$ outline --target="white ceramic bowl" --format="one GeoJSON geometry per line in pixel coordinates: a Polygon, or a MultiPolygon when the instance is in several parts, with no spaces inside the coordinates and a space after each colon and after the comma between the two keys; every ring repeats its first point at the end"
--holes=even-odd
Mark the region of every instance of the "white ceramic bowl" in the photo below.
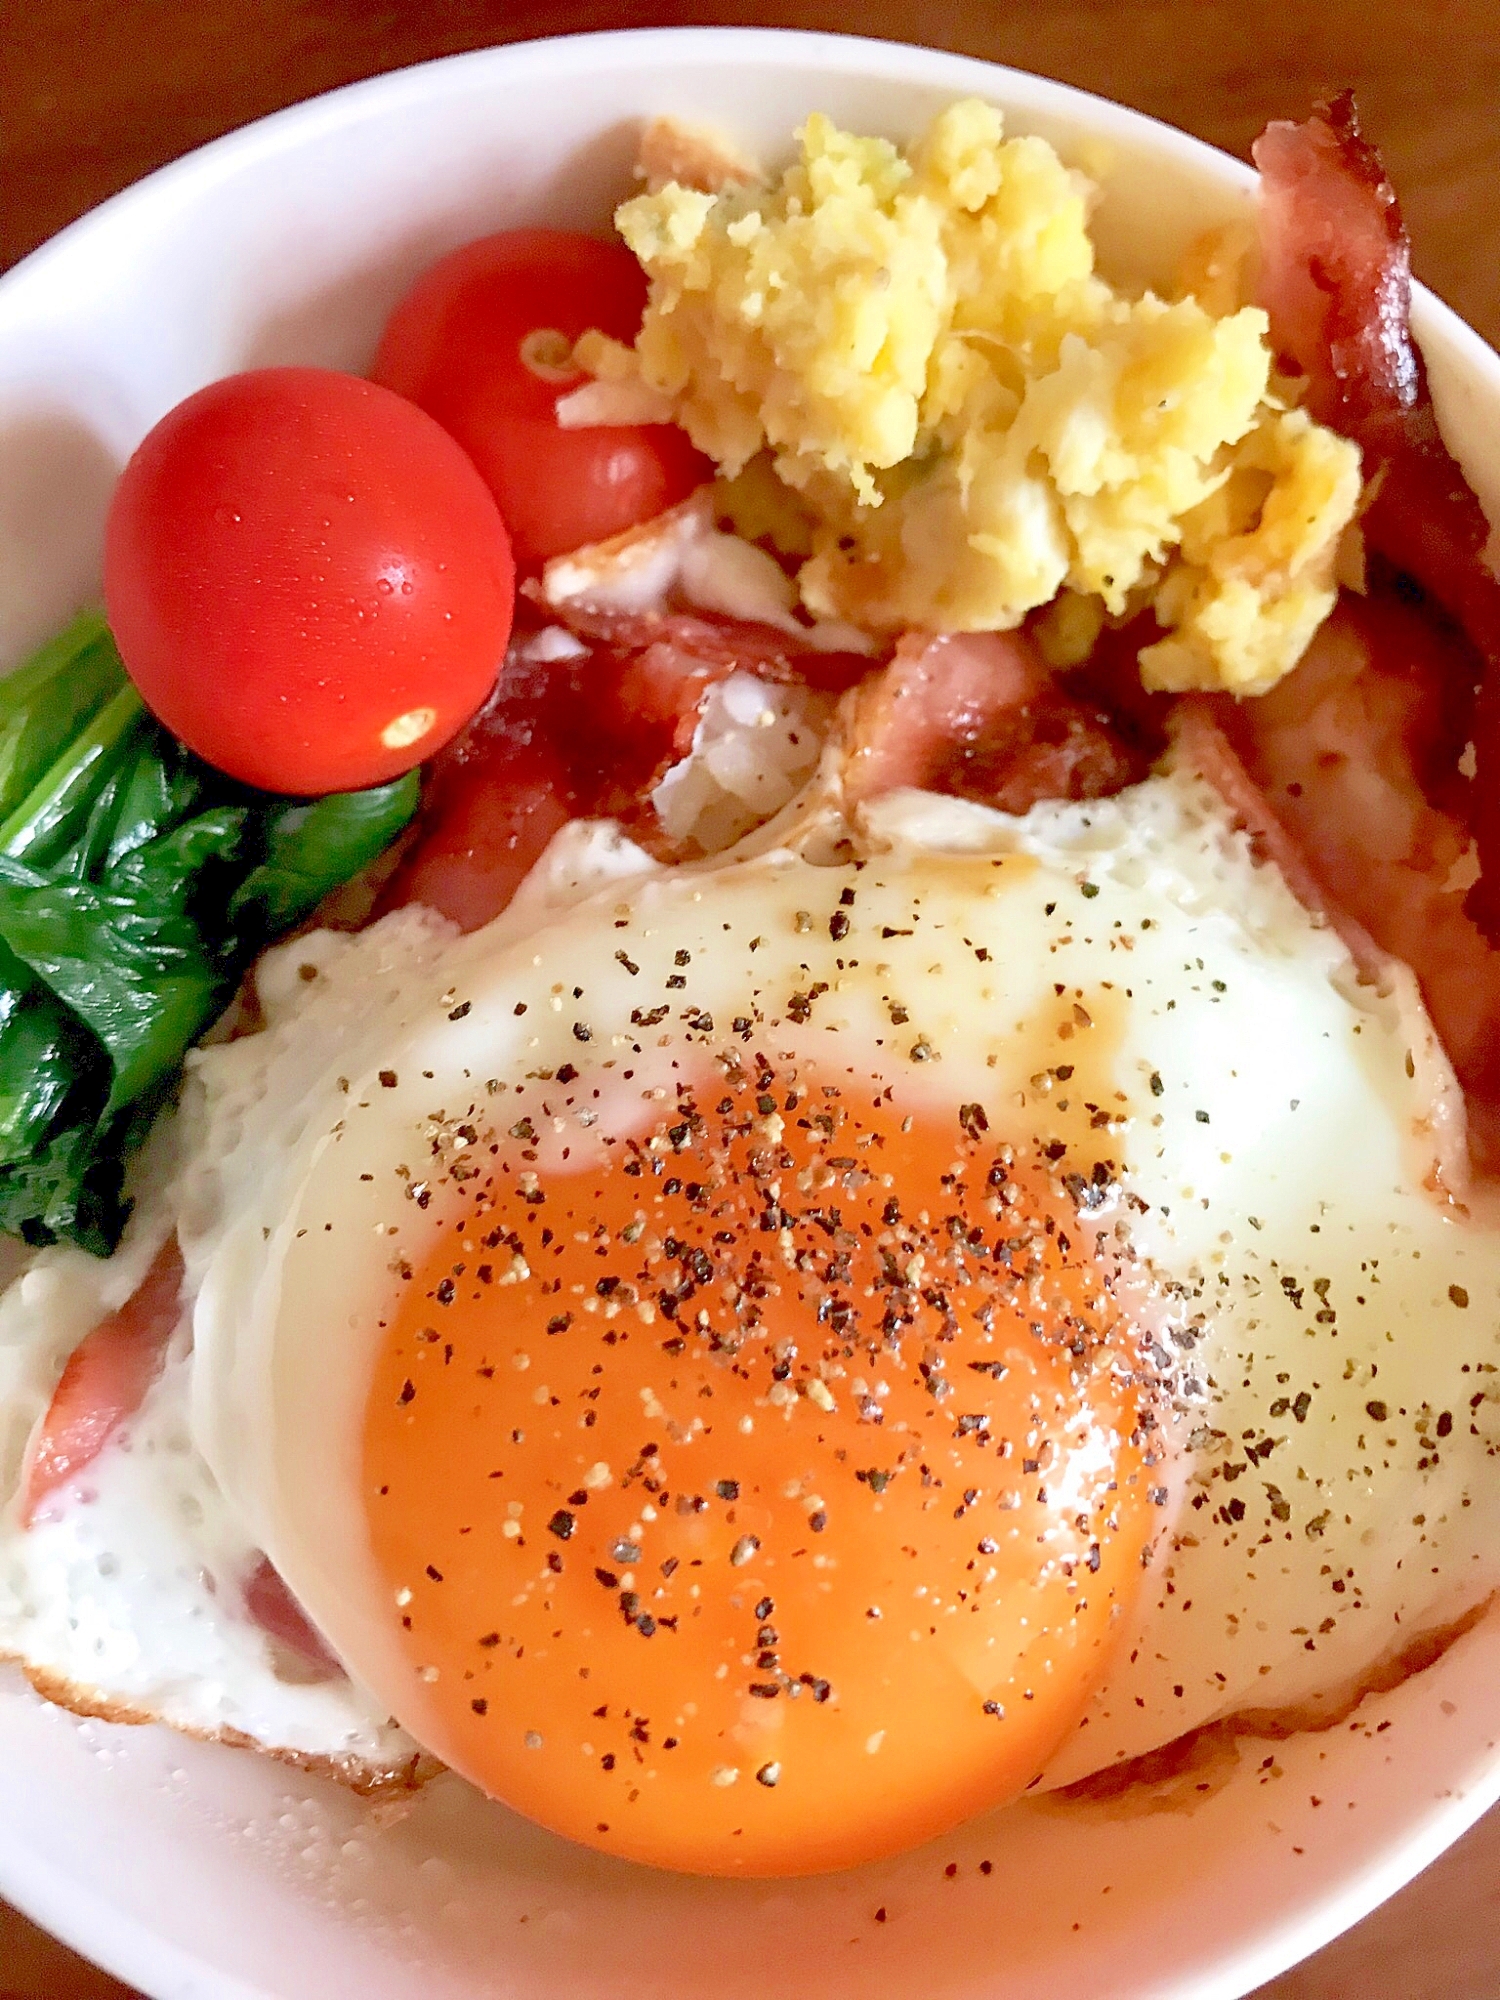
{"type": "MultiPolygon", "coordinates": [[[[0,1893],[156,2000],[469,2000],[504,1994],[518,2000],[819,2000],[913,1993],[925,2000],[1090,2000],[1238,1996],[1323,1943],[1409,1879],[1500,1795],[1500,1622],[1492,1617],[1423,1673],[1333,1731],[1275,1745],[1274,1774],[1249,1743],[1231,1780],[1190,1812],[1138,1813],[1032,1803],[994,1815],[917,1854],[832,1878],[738,1885],[654,1874],[565,1845],[445,1779],[398,1818],[246,1754],[187,1743],[161,1732],[76,1723],[0,1677],[0,1893]]],[[[95,588],[104,509],[116,469],[145,429],[178,398],[217,375],[272,360],[364,365],[384,315],[412,275],[439,252],[485,230],[526,220],[599,226],[624,186],[638,119],[662,111],[720,124],[755,149],[774,154],[808,110],[903,137],[955,95],[980,92],[1070,156],[1113,168],[1097,229],[1111,269],[1165,278],[1185,237],[1245,203],[1248,169],[1176,132],[1056,84],[929,50],[776,32],[684,29],[509,46],[379,78],[269,119],[167,168],[74,226],[0,282],[0,663],[44,635],[95,588]]],[[[1494,518],[1500,495],[1500,359],[1427,295],[1418,320],[1441,412],[1494,518]]]]}

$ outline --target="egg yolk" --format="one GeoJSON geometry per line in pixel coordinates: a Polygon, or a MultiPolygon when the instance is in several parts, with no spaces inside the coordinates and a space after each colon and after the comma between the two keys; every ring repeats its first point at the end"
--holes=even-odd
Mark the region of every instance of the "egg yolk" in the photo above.
{"type": "Polygon", "coordinates": [[[364,1460],[371,1541],[413,1677],[402,1718],[429,1748],[486,1791],[558,1833],[638,1861],[706,1874],[791,1875],[843,1867],[914,1845],[1022,1792],[1083,1713],[1158,1520],[1149,1397],[1129,1316],[1053,1171],[995,1144],[978,1104],[940,1118],[880,1086],[746,1052],[653,1105],[634,1135],[592,1140],[586,1166],[545,1145],[564,1092],[530,1084],[532,1112],[479,1141],[426,1266],[410,1272],[384,1333],[368,1408],[364,1460]]]}

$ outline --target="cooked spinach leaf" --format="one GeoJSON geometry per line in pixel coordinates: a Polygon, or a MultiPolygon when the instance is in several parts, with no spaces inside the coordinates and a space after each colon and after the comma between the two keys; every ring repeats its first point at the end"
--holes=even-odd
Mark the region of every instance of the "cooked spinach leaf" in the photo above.
{"type": "Polygon", "coordinates": [[[315,801],[287,806],[272,819],[267,830],[265,859],[245,877],[230,902],[229,918],[258,943],[290,927],[333,890],[378,857],[410,820],[418,801],[419,781],[414,771],[386,785],[358,793],[330,795],[315,801]]]}
{"type": "Polygon", "coordinates": [[[0,818],[6,817],[105,702],[125,684],[124,668],[102,615],[90,610],[0,683],[0,818]]]}
{"type": "Polygon", "coordinates": [[[149,715],[127,681],[103,619],[89,613],[0,685],[0,1228],[40,1244],[63,1236],[103,1255],[113,1247],[128,1211],[123,1191],[126,1161],[175,1085],[184,1053],[226,1004],[251,957],[382,852],[412,817],[420,789],[416,773],[369,791],[300,802],[258,793],[226,779],[199,761],[149,715]]]}

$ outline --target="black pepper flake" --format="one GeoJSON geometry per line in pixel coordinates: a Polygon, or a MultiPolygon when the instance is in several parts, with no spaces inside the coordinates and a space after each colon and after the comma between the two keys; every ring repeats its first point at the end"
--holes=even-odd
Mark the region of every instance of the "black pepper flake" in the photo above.
{"type": "Polygon", "coordinates": [[[580,1021],[574,1021],[572,1028],[572,1032],[575,1039],[581,1043],[586,1043],[592,1040],[592,1028],[587,1024],[580,1021]]]}
{"type": "Polygon", "coordinates": [[[416,1390],[414,1382],[409,1378],[404,1381],[397,1398],[398,1406],[403,1407],[407,1405],[415,1398],[416,1390]]]}
{"type": "Polygon", "coordinates": [[[562,1084],[567,1084],[577,1079],[580,1073],[575,1065],[569,1062],[565,1062],[556,1070],[556,1080],[562,1084]]]}
{"type": "Polygon", "coordinates": [[[851,926],[850,918],[845,910],[840,909],[834,912],[830,918],[828,928],[831,939],[836,942],[844,939],[849,933],[851,926]]]}
{"type": "Polygon", "coordinates": [[[576,1523],[574,1515],[566,1509],[558,1509],[550,1519],[547,1525],[549,1530],[560,1539],[567,1540],[573,1535],[576,1523]]]}
{"type": "Polygon", "coordinates": [[[738,1481],[730,1479],[724,1479],[715,1482],[715,1491],[718,1497],[727,1501],[733,1501],[738,1499],[740,1490],[738,1481]]]}
{"type": "Polygon", "coordinates": [[[549,1319],[545,1331],[550,1335],[559,1334],[568,1330],[572,1323],[573,1315],[569,1312],[565,1312],[549,1319]]]}
{"type": "Polygon", "coordinates": [[[1385,1403],[1377,1399],[1368,1401],[1365,1406],[1367,1415],[1375,1422],[1386,1422],[1388,1414],[1388,1409],[1385,1403]]]}
{"type": "Polygon", "coordinates": [[[748,1684],[747,1691],[749,1695],[755,1698],[765,1700],[775,1699],[779,1693],[779,1686],[773,1682],[753,1682],[748,1684]]]}
{"type": "Polygon", "coordinates": [[[1161,1097],[1164,1093],[1164,1083],[1159,1072],[1153,1071],[1150,1078],[1150,1089],[1153,1097],[1161,1097]]]}
{"type": "Polygon", "coordinates": [[[1469,1304],[1469,1294],[1465,1288],[1457,1284],[1451,1284],[1448,1288],[1448,1296],[1452,1304],[1459,1309],[1466,1309],[1469,1304]]]}
{"type": "Polygon", "coordinates": [[[501,1635],[496,1631],[481,1636],[477,1642],[480,1647],[487,1650],[497,1648],[501,1642],[501,1635]]]}
{"type": "Polygon", "coordinates": [[[741,1566],[750,1561],[760,1548],[759,1539],[753,1535],[746,1534],[739,1538],[730,1552],[729,1560],[732,1566],[741,1566]]]}
{"type": "Polygon", "coordinates": [[[472,1008],[472,1003],[464,1001],[451,1010],[448,1017],[450,1021],[457,1022],[467,1017],[472,1008]]]}
{"type": "Polygon", "coordinates": [[[755,1773],[756,1781],[766,1788],[774,1788],[779,1781],[781,1770],[780,1763],[773,1760],[759,1767],[755,1773]]]}
{"type": "Polygon", "coordinates": [[[617,949],[614,955],[617,962],[632,976],[639,975],[640,966],[632,960],[623,949],[617,949]]]}
{"type": "Polygon", "coordinates": [[[1205,1110],[1199,1109],[1195,1111],[1195,1118],[1198,1123],[1206,1125],[1211,1123],[1209,1113],[1205,1110]]]}
{"type": "Polygon", "coordinates": [[[594,1572],[596,1580],[607,1590],[612,1591],[617,1588],[619,1579],[617,1574],[605,1568],[596,1566],[594,1572]]]}
{"type": "Polygon", "coordinates": [[[1099,885],[1086,881],[1080,885],[1080,892],[1085,899],[1092,899],[1098,896],[1100,892],[1099,885]]]}
{"type": "Polygon", "coordinates": [[[640,1562],[642,1552],[639,1544],[624,1538],[619,1538],[612,1544],[610,1552],[612,1559],[626,1566],[640,1562]]]}
{"type": "Polygon", "coordinates": [[[388,1069],[382,1069],[378,1074],[378,1079],[381,1086],[388,1089],[393,1089],[398,1086],[398,1078],[397,1073],[388,1069]]]}
{"type": "Polygon", "coordinates": [[[470,1704],[472,1712],[481,1717],[487,1716],[488,1710],[488,1704],[487,1699],[481,1697],[472,1699],[470,1704]]]}
{"type": "Polygon", "coordinates": [[[759,1600],[754,1610],[754,1615],[758,1621],[763,1621],[771,1616],[775,1609],[774,1601],[768,1596],[759,1600]]]}
{"type": "Polygon", "coordinates": [[[828,1517],[826,1510],[819,1509],[810,1515],[808,1525],[813,1533],[822,1533],[827,1527],[828,1517]]]}
{"type": "Polygon", "coordinates": [[[437,1302],[443,1306],[451,1305],[456,1295],[456,1286],[454,1280],[450,1277],[446,1277],[437,1284],[434,1295],[437,1302]]]}
{"type": "Polygon", "coordinates": [[[443,1574],[435,1566],[427,1564],[425,1573],[433,1582],[442,1582],[444,1579],[443,1574]]]}

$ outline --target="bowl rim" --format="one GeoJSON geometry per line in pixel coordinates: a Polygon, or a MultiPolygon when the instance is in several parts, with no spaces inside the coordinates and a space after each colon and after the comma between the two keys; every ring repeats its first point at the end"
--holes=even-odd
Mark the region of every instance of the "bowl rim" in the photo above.
{"type": "MultiPolygon", "coordinates": [[[[204,188],[312,137],[390,115],[431,95],[437,78],[489,64],[515,82],[554,68],[561,54],[576,48],[621,73],[646,73],[667,54],[715,68],[732,65],[738,52],[809,76],[848,71],[852,60],[873,77],[1001,98],[1022,123],[1031,111],[1086,120],[1092,136],[1150,142],[1229,189],[1252,190],[1258,179],[1251,165],[1161,119],[1053,78],[949,50],[866,35],[758,26],[685,25],[587,31],[495,43],[375,73],[283,107],[186,152],[106,198],[0,273],[0,326],[50,280],[51,267],[145,211],[189,207],[204,188]]],[[[1374,1860],[1210,1969],[1186,1973],[1155,1989],[1156,2000],[1235,2000],[1299,1962],[1361,1920],[1433,1862],[1500,1799],[1499,1743],[1469,1783],[1392,1840],[1374,1860]]],[[[23,1834],[0,1826],[0,1891],[21,1913],[113,1975],[169,2000],[278,2000],[269,1988],[248,1983],[191,1953],[95,1892],[82,1892],[64,1870],[28,1850],[23,1834]]],[[[1464,375],[1481,382],[1500,408],[1500,355],[1429,287],[1414,281],[1412,315],[1419,341],[1438,340],[1464,375]]]]}

